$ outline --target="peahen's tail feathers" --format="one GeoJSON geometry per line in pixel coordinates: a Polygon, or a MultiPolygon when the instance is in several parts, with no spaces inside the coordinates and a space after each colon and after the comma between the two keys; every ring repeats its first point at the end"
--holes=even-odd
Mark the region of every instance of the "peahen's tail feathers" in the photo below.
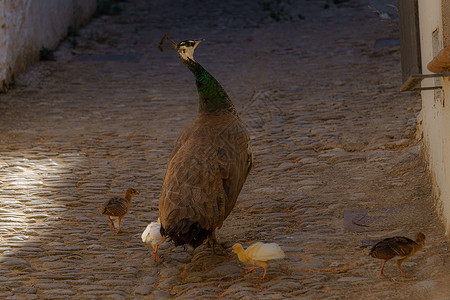
{"type": "Polygon", "coordinates": [[[167,225],[166,228],[161,227],[160,231],[162,236],[166,236],[174,242],[175,246],[186,245],[186,244],[190,245],[195,248],[201,245],[207,237],[211,235],[213,230],[206,229],[201,227],[199,223],[194,221],[190,219],[182,219],[177,222],[178,223],[167,225]]]}

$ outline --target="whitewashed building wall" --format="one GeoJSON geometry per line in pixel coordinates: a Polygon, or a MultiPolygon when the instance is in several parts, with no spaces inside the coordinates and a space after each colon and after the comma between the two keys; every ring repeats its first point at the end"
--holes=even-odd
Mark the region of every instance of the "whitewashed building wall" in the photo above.
{"type": "Polygon", "coordinates": [[[21,72],[25,71],[27,67],[36,62],[39,58],[39,50],[43,47],[50,49],[54,49],[66,35],[69,26],[78,27],[88,21],[95,10],[96,6],[96,0],[0,0],[0,91],[4,91],[14,81],[14,76],[21,72]]]}
{"type": "MultiPolygon", "coordinates": [[[[421,92],[422,102],[422,124],[424,151],[427,159],[438,209],[441,211],[447,234],[450,234],[450,82],[448,77],[434,78],[426,79],[422,82],[422,86],[427,87],[439,85],[443,86],[442,90],[427,90],[421,92]]],[[[440,50],[449,45],[449,38],[450,4],[450,0],[419,0],[419,13],[422,71],[425,75],[432,73],[427,69],[427,65],[440,50]]]]}

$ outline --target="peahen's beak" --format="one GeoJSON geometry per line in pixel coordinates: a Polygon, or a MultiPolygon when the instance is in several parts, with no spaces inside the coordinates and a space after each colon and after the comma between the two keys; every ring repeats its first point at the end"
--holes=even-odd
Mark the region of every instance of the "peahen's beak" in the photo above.
{"type": "Polygon", "coordinates": [[[194,49],[203,41],[206,39],[198,39],[200,40],[195,40],[195,44],[194,49]]]}

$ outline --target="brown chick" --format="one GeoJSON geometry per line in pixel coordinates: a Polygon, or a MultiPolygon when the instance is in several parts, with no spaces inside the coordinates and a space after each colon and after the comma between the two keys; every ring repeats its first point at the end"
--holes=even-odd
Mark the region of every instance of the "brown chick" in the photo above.
{"type": "Polygon", "coordinates": [[[139,194],[135,189],[129,188],[126,192],[124,197],[114,197],[104,203],[101,209],[102,214],[106,215],[110,221],[111,225],[111,229],[113,232],[119,233],[121,232],[120,223],[121,225],[121,220],[125,214],[127,214],[130,208],[132,197],[139,194]],[[116,232],[114,224],[110,216],[114,216],[118,217],[118,231],[116,232]]]}
{"type": "Polygon", "coordinates": [[[401,272],[403,277],[407,277],[405,273],[401,268],[401,264],[402,264],[404,260],[413,255],[422,248],[425,242],[425,235],[422,233],[418,233],[416,237],[416,242],[408,238],[399,236],[394,237],[385,239],[381,241],[374,245],[369,254],[372,257],[384,260],[380,271],[380,275],[384,277],[388,277],[383,272],[384,267],[386,262],[391,259],[397,259],[396,265],[401,272]]]}

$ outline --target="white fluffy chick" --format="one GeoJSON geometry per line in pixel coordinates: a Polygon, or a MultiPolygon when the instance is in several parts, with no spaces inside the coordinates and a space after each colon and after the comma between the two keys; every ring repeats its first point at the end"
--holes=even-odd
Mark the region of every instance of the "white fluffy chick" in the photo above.
{"type": "Polygon", "coordinates": [[[157,251],[159,245],[163,243],[165,241],[165,237],[162,236],[160,232],[161,224],[160,225],[159,220],[158,218],[158,222],[152,222],[147,226],[145,230],[142,234],[141,237],[143,242],[146,243],[151,243],[152,246],[154,250],[154,254],[150,257],[154,257],[155,262],[157,258],[161,258],[157,251]]]}
{"type": "Polygon", "coordinates": [[[238,243],[232,246],[232,251],[238,255],[238,259],[242,262],[259,266],[255,267],[247,268],[249,272],[259,268],[264,268],[264,274],[261,279],[265,278],[269,263],[275,259],[282,259],[286,256],[283,251],[278,244],[274,243],[266,243],[258,242],[251,245],[246,249],[244,250],[241,244],[238,243]]]}

